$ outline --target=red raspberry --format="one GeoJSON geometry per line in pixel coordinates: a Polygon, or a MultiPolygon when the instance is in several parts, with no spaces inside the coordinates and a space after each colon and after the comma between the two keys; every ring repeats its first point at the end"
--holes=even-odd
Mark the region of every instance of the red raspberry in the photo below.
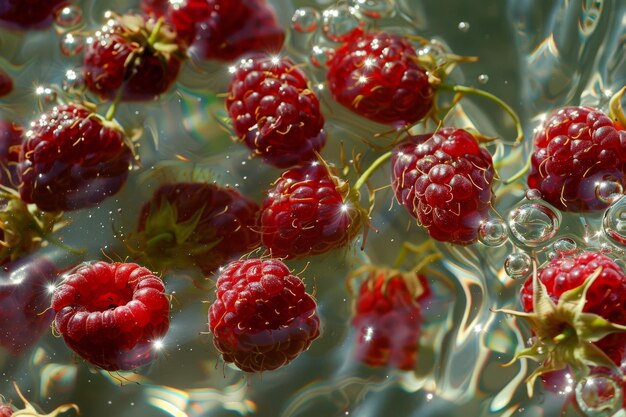
{"type": "Polygon", "coordinates": [[[54,313],[49,308],[49,299],[48,292],[49,288],[55,281],[59,273],[55,265],[45,257],[27,257],[15,263],[6,265],[0,273],[0,345],[16,356],[31,348],[49,327],[54,317],[54,313]]]}
{"type": "Polygon", "coordinates": [[[328,62],[329,71],[327,76],[331,93],[338,102],[356,113],[373,121],[400,127],[423,119],[432,108],[434,91],[430,84],[426,70],[418,63],[415,49],[403,36],[380,32],[372,34],[365,34],[340,46],[328,62]]]}
{"type": "Polygon", "coordinates": [[[145,268],[133,263],[114,263],[97,262],[83,265],[67,276],[54,292],[51,306],[56,312],[54,323],[56,331],[62,335],[67,345],[90,363],[108,371],[129,370],[150,363],[156,357],[153,343],[165,335],[169,326],[169,301],[162,281],[145,268]]]}
{"type": "Polygon", "coordinates": [[[176,183],[163,185],[155,192],[151,200],[142,208],[137,229],[140,252],[160,271],[172,267],[187,267],[195,264],[207,275],[233,258],[256,248],[260,245],[260,237],[256,225],[259,206],[232,188],[222,188],[212,184],[196,183],[176,183]]]}
{"type": "Polygon", "coordinates": [[[175,30],[165,23],[160,27],[154,19],[146,20],[141,16],[129,15],[120,16],[114,15],[100,31],[96,32],[93,40],[88,46],[84,55],[83,66],[84,79],[89,89],[104,98],[114,98],[120,88],[124,88],[122,100],[149,100],[167,91],[178,76],[184,53],[177,42],[175,30]]]}
{"type": "Polygon", "coordinates": [[[392,185],[397,199],[418,222],[427,229],[430,236],[437,240],[459,244],[471,244],[477,240],[479,225],[486,218],[491,202],[492,195],[491,186],[494,175],[492,157],[486,149],[480,146],[474,137],[464,129],[444,128],[433,133],[409,138],[394,149],[392,159],[392,185]]]}
{"type": "Polygon", "coordinates": [[[324,253],[348,244],[360,230],[363,218],[360,210],[354,200],[347,183],[340,180],[331,173],[328,167],[316,162],[305,166],[290,169],[285,171],[269,192],[263,203],[261,214],[261,225],[262,241],[274,257],[283,258],[299,258],[324,253]]]}
{"type": "Polygon", "coordinates": [[[9,94],[10,94],[13,89],[13,82],[10,76],[1,68],[0,69],[0,97],[3,97],[9,94]]]}
{"type": "Polygon", "coordinates": [[[8,187],[15,188],[19,182],[17,174],[17,164],[19,160],[19,150],[22,142],[23,128],[15,123],[5,120],[0,120],[0,184],[8,187]]]}
{"type": "Polygon", "coordinates": [[[355,357],[360,361],[368,365],[376,367],[389,366],[403,370],[411,370],[415,368],[419,343],[421,320],[421,310],[419,302],[427,295],[427,282],[424,276],[391,270],[374,269],[362,283],[360,287],[358,296],[354,304],[354,314],[352,323],[358,338],[355,348],[355,357]]]}
{"type": "Polygon", "coordinates": [[[276,369],[289,363],[310,346],[311,342],[319,336],[320,321],[317,314],[315,301],[305,290],[302,280],[291,274],[287,267],[280,261],[275,259],[251,259],[231,262],[221,273],[217,282],[217,299],[211,306],[208,314],[210,330],[213,334],[215,347],[222,353],[225,362],[232,362],[245,372],[258,372],[276,369]]]}
{"type": "Polygon", "coordinates": [[[67,0],[0,0],[0,25],[16,29],[26,29],[43,28],[49,25],[52,21],[53,13],[67,0]]]}
{"type": "Polygon", "coordinates": [[[280,168],[286,168],[316,158],[316,153],[325,145],[326,133],[324,129],[324,119],[320,111],[319,102],[313,91],[308,88],[306,74],[289,59],[264,56],[259,56],[244,61],[238,66],[229,85],[229,95],[226,101],[226,107],[240,141],[245,143],[257,155],[263,157],[264,161],[280,168]]]}
{"type": "Polygon", "coordinates": [[[599,182],[606,180],[617,182],[626,188],[626,131],[620,130],[610,117],[598,110],[590,107],[563,107],[550,114],[534,138],[534,149],[531,159],[531,170],[528,180],[528,187],[541,190],[543,199],[562,210],[577,211],[586,211],[603,210],[610,204],[597,199],[596,187],[599,182]]]}
{"type": "Polygon", "coordinates": [[[165,15],[166,19],[174,25],[181,38],[185,40],[190,46],[189,52],[193,55],[206,59],[215,59],[230,61],[243,55],[254,52],[276,53],[281,49],[285,36],[283,29],[278,25],[276,16],[272,7],[264,0],[185,0],[181,2],[169,2],[165,0],[141,0],[141,6],[145,12],[158,16],[165,15]]]}
{"type": "Polygon", "coordinates": [[[19,159],[18,170],[20,179],[19,192],[24,202],[36,204],[43,211],[74,210],[95,206],[118,191],[126,181],[133,158],[133,153],[120,126],[113,122],[106,121],[88,109],[79,105],[64,105],[55,107],[32,124],[30,130],[26,132],[19,159]]]}

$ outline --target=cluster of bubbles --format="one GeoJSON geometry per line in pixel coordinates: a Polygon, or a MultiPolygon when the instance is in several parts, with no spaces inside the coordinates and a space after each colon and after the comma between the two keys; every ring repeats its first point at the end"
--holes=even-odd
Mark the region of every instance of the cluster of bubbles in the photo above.
{"type": "Polygon", "coordinates": [[[55,16],[55,22],[58,28],[65,33],[61,36],[60,45],[61,52],[66,56],[75,56],[81,53],[85,44],[85,40],[83,35],[79,33],[78,28],[83,23],[83,13],[81,8],[75,5],[67,5],[59,10],[55,16]]]}

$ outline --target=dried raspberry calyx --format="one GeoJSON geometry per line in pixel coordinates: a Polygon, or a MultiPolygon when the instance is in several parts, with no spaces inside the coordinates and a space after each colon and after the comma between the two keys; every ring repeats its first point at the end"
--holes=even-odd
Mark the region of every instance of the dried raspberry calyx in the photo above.
{"type": "Polygon", "coordinates": [[[586,293],[602,272],[602,267],[598,267],[581,285],[562,293],[557,303],[552,300],[544,283],[539,279],[535,263],[532,280],[533,290],[533,312],[522,312],[509,309],[497,309],[493,312],[500,312],[514,316],[527,322],[534,332],[535,336],[533,345],[516,353],[513,359],[504,366],[509,366],[521,358],[527,358],[542,364],[526,379],[528,394],[532,398],[534,383],[537,377],[549,372],[564,369],[569,367],[578,379],[583,378],[589,374],[591,366],[600,366],[615,370],[620,375],[621,371],[606,353],[594,344],[607,335],[618,332],[626,332],[626,326],[613,323],[599,315],[582,311],[588,298],[586,293]]]}
{"type": "Polygon", "coordinates": [[[39,413],[34,407],[24,396],[20,390],[16,382],[14,380],[13,384],[18,395],[24,404],[24,409],[14,410],[11,415],[13,417],[55,417],[70,410],[75,410],[77,414],[80,412],[79,407],[75,404],[65,404],[61,405],[54,410],[50,413],[44,414],[39,413]]]}
{"type": "Polygon", "coordinates": [[[621,101],[623,97],[626,92],[626,86],[624,86],[615,94],[611,98],[609,102],[609,116],[619,124],[622,129],[626,129],[626,114],[625,114],[622,106],[621,101]]]}

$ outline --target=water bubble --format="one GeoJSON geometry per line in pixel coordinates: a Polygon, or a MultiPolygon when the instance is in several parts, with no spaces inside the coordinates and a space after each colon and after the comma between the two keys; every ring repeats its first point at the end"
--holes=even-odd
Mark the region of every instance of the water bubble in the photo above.
{"type": "Polygon", "coordinates": [[[477,78],[478,82],[481,84],[486,84],[489,80],[489,76],[486,74],[480,74],[477,78]]]}
{"type": "Polygon", "coordinates": [[[62,87],[65,92],[69,92],[82,90],[84,86],[84,80],[81,72],[73,69],[66,70],[64,78],[62,82],[62,87]]]}
{"type": "Polygon", "coordinates": [[[558,253],[562,255],[568,255],[572,254],[576,251],[577,247],[576,243],[573,239],[569,238],[563,238],[556,241],[553,245],[554,250],[558,253]]]}
{"type": "Polygon", "coordinates": [[[481,222],[479,229],[479,241],[486,246],[495,247],[504,244],[508,238],[508,232],[506,224],[501,218],[491,218],[481,222]]]}
{"type": "Polygon", "coordinates": [[[63,54],[67,56],[73,56],[77,55],[82,52],[85,44],[83,36],[76,34],[68,33],[62,37],[60,43],[60,47],[63,54]]]}
{"type": "Polygon", "coordinates": [[[395,10],[395,0],[351,0],[352,7],[357,12],[362,15],[373,19],[377,19],[391,16],[395,10]]]}
{"type": "Polygon", "coordinates": [[[82,10],[79,6],[69,5],[62,8],[56,13],[55,18],[56,23],[60,26],[65,27],[69,27],[74,26],[80,23],[82,19],[82,10]]]}
{"type": "Polygon", "coordinates": [[[526,191],[525,195],[526,199],[531,200],[538,200],[542,198],[542,195],[540,190],[536,189],[530,189],[526,191]]]}
{"type": "Polygon", "coordinates": [[[418,55],[423,56],[429,56],[433,58],[438,65],[442,65],[448,62],[448,55],[446,50],[444,46],[436,41],[432,41],[432,42],[423,46],[416,51],[418,55]]]}
{"type": "Polygon", "coordinates": [[[616,243],[623,245],[626,245],[626,198],[621,198],[611,205],[605,212],[603,218],[603,230],[606,236],[616,243]]]}
{"type": "Polygon", "coordinates": [[[303,7],[296,10],[292,18],[292,27],[297,31],[303,33],[308,33],[312,32],[316,30],[318,26],[320,18],[320,12],[314,8],[310,7],[303,7]]]}
{"type": "Polygon", "coordinates": [[[504,264],[505,272],[512,278],[521,278],[525,276],[530,272],[531,266],[531,259],[529,255],[525,253],[521,252],[519,253],[515,253],[509,254],[505,260],[504,264]]]}
{"type": "Polygon", "coordinates": [[[45,103],[56,104],[57,100],[57,92],[55,88],[43,86],[39,86],[35,88],[35,93],[39,100],[43,100],[45,103]]]}
{"type": "Polygon", "coordinates": [[[582,412],[588,417],[606,417],[613,416],[621,407],[623,398],[623,394],[619,384],[616,380],[608,375],[596,374],[580,380],[575,389],[576,396],[576,400],[582,412]]]}
{"type": "Polygon", "coordinates": [[[618,181],[605,180],[600,182],[596,185],[595,192],[597,198],[601,201],[606,203],[611,204],[618,200],[623,194],[623,189],[622,184],[618,181]]]}
{"type": "Polygon", "coordinates": [[[331,58],[334,53],[334,49],[333,48],[317,45],[312,46],[312,51],[310,57],[312,64],[317,67],[320,68],[324,67],[329,59],[331,58]]]}
{"type": "Polygon", "coordinates": [[[470,28],[470,24],[468,22],[462,21],[458,23],[458,29],[462,32],[468,32],[470,28]]]}
{"type": "Polygon", "coordinates": [[[509,215],[509,227],[512,233],[517,240],[524,245],[533,247],[538,246],[546,242],[556,235],[560,224],[559,216],[551,209],[543,204],[535,203],[526,203],[514,209],[509,215]]]}
{"type": "Polygon", "coordinates": [[[323,12],[323,32],[328,39],[335,42],[343,42],[348,41],[357,35],[362,29],[363,24],[359,18],[353,13],[353,8],[351,8],[346,5],[342,5],[335,7],[330,7],[323,12]]]}

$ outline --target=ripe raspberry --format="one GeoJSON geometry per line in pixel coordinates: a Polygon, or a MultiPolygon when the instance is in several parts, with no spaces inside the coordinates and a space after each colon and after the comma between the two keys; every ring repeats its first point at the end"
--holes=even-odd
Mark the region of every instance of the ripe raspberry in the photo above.
{"type": "Polygon", "coordinates": [[[155,192],[152,198],[142,209],[139,220],[137,240],[140,254],[159,270],[196,265],[207,275],[213,273],[215,269],[237,256],[257,248],[260,244],[260,237],[256,225],[259,206],[232,188],[222,188],[215,185],[202,183],[175,183],[163,185],[155,192]]]}
{"type": "Polygon", "coordinates": [[[167,91],[178,76],[184,53],[177,41],[176,32],[167,24],[162,25],[154,20],[133,15],[113,16],[100,31],[96,32],[94,39],[88,46],[84,55],[83,66],[84,79],[88,88],[102,97],[112,99],[120,88],[124,88],[122,100],[150,100],[167,91]]]}
{"type": "Polygon", "coordinates": [[[18,170],[20,179],[19,192],[24,202],[36,204],[43,211],[74,210],[95,206],[118,191],[126,181],[133,158],[133,153],[120,126],[113,122],[106,121],[86,108],[79,105],[64,105],[55,107],[33,123],[30,130],[26,132],[19,159],[18,170]]]}
{"type": "Polygon", "coordinates": [[[261,224],[262,242],[275,258],[299,258],[324,253],[346,245],[354,238],[361,228],[363,220],[363,215],[355,202],[356,198],[350,192],[349,185],[332,174],[326,166],[316,162],[305,166],[293,168],[284,172],[269,192],[263,203],[261,214],[261,224]]]}
{"type": "Polygon", "coordinates": [[[222,353],[225,362],[232,362],[245,372],[258,372],[276,369],[289,363],[310,346],[311,342],[319,336],[320,321],[317,314],[315,301],[305,290],[302,280],[291,274],[287,267],[280,261],[275,259],[251,259],[231,262],[219,276],[216,289],[217,299],[211,306],[208,314],[210,330],[213,334],[215,347],[222,353]]]}
{"type": "Polygon", "coordinates": [[[543,199],[562,210],[575,211],[592,211],[605,209],[609,204],[598,199],[596,193],[596,185],[604,180],[617,182],[626,188],[626,131],[622,130],[605,113],[590,107],[563,107],[550,114],[534,138],[534,149],[531,159],[531,170],[528,180],[528,187],[541,190],[543,199]]]}
{"type": "Polygon", "coordinates": [[[23,128],[15,123],[5,120],[0,120],[0,184],[12,188],[16,187],[19,182],[17,174],[17,163],[19,159],[19,149],[22,142],[23,128]]]}
{"type": "Polygon", "coordinates": [[[5,96],[9,94],[13,89],[13,82],[10,76],[1,68],[0,69],[0,98],[5,96]]]}
{"type": "Polygon", "coordinates": [[[422,226],[426,227],[430,236],[437,240],[459,244],[471,244],[477,240],[479,225],[487,215],[492,196],[491,186],[494,175],[492,158],[488,151],[479,145],[475,138],[468,132],[462,129],[444,128],[433,133],[409,138],[394,149],[392,159],[392,185],[397,199],[418,222],[422,226]]]}
{"type": "Polygon", "coordinates": [[[308,88],[306,75],[289,58],[274,58],[266,56],[259,56],[244,61],[236,68],[229,86],[229,95],[226,101],[226,107],[240,141],[245,143],[257,155],[263,157],[264,161],[280,168],[286,168],[315,158],[326,142],[326,134],[318,100],[314,93],[308,88]]]}
{"type": "Polygon", "coordinates": [[[31,348],[49,327],[54,317],[54,313],[48,309],[49,305],[48,289],[55,281],[59,273],[55,265],[45,257],[26,257],[15,263],[6,265],[0,272],[0,345],[16,356],[31,348]]]}
{"type": "Polygon", "coordinates": [[[89,362],[108,371],[129,370],[150,363],[156,357],[153,343],[165,335],[169,327],[169,301],[162,281],[147,269],[132,263],[114,263],[97,262],[83,265],[67,276],[54,292],[51,306],[56,312],[54,324],[56,331],[61,334],[69,347],[89,362]]]}
{"type": "Polygon", "coordinates": [[[49,25],[52,21],[52,17],[54,12],[62,6],[67,0],[0,0],[0,25],[15,29],[34,29],[43,28],[49,25]]]}
{"type": "Polygon", "coordinates": [[[376,367],[389,366],[403,370],[411,370],[415,368],[419,343],[421,320],[421,311],[419,302],[427,295],[427,282],[424,276],[392,270],[378,269],[371,270],[366,280],[362,281],[357,299],[354,304],[354,312],[352,323],[358,337],[355,349],[355,355],[356,359],[368,365],[376,367]]]}
{"type": "Polygon", "coordinates": [[[403,36],[381,32],[365,34],[340,46],[327,64],[329,69],[327,77],[332,95],[338,102],[356,113],[373,121],[393,125],[398,127],[414,123],[424,118],[432,108],[434,92],[425,69],[418,63],[415,49],[403,36]]]}
{"type": "Polygon", "coordinates": [[[165,0],[141,0],[141,6],[145,12],[158,16],[164,15],[166,19],[174,25],[180,37],[190,45],[189,51],[192,55],[205,59],[216,59],[229,61],[252,52],[275,53],[281,50],[285,36],[283,29],[278,24],[274,9],[264,0],[186,0],[182,2],[169,2],[165,0]]]}

